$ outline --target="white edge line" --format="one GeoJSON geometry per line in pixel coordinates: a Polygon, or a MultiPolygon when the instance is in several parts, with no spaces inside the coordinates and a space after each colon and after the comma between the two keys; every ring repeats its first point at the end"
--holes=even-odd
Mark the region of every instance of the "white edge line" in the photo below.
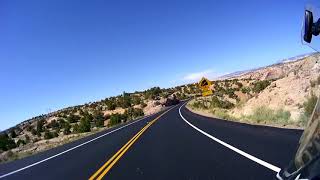
{"type": "Polygon", "coordinates": [[[280,168],[262,160],[243,151],[233,146],[228,144],[229,143],[224,142],[221,140],[209,134],[195,126],[188,121],[184,118],[181,112],[181,108],[187,103],[186,101],[179,109],[179,113],[182,119],[189,125],[196,130],[209,138],[226,147],[247,158],[267,168],[276,172],[280,172],[281,169],[280,168]]]}
{"type": "Polygon", "coordinates": [[[49,160],[59,156],[73,150],[78,148],[87,144],[103,137],[107,135],[111,134],[124,128],[138,122],[147,118],[155,114],[151,114],[151,115],[146,116],[140,119],[130,123],[118,128],[106,133],[99,136],[88,141],[71,148],[59,153],[49,157],[42,160],[29,165],[11,172],[0,176],[0,179],[4,178],[11,175],[19,172],[32,167],[49,160]]]}

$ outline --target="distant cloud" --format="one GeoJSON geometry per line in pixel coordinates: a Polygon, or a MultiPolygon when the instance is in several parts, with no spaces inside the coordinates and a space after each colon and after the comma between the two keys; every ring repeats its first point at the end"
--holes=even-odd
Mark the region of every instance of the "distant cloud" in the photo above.
{"type": "Polygon", "coordinates": [[[209,69],[207,70],[206,70],[199,72],[195,72],[187,74],[182,78],[183,81],[188,82],[194,82],[198,81],[203,77],[210,78],[208,79],[215,78],[217,75],[213,70],[209,69]]]}
{"type": "Polygon", "coordinates": [[[176,86],[190,83],[194,83],[200,81],[201,78],[204,77],[208,78],[210,80],[214,80],[222,75],[226,74],[225,73],[221,73],[217,72],[212,69],[208,69],[198,72],[193,72],[186,74],[181,74],[177,75],[174,77],[168,82],[168,86],[165,87],[172,87],[176,86]]]}

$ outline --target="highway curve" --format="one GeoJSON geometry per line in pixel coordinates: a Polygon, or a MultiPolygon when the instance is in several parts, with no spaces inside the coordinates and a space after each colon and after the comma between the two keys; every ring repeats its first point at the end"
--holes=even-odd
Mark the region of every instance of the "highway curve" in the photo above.
{"type": "Polygon", "coordinates": [[[184,102],[169,109],[139,120],[131,122],[56,148],[23,159],[0,165],[0,179],[114,179],[118,180],[125,179],[185,179],[190,180],[201,179],[261,179],[273,179],[280,168],[288,164],[294,153],[302,132],[301,130],[292,130],[250,125],[210,118],[194,114],[184,107],[184,102]]]}

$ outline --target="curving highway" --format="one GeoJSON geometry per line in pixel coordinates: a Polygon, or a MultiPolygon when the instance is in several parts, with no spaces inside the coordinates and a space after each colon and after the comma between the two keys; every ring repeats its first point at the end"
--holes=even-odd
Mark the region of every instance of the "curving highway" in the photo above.
{"type": "Polygon", "coordinates": [[[118,180],[127,179],[185,179],[189,180],[206,179],[250,179],[254,180],[273,179],[280,168],[286,166],[294,154],[302,131],[250,125],[210,118],[194,114],[184,107],[184,102],[156,114],[121,125],[71,143],[23,159],[0,165],[0,179],[114,179],[118,180]]]}

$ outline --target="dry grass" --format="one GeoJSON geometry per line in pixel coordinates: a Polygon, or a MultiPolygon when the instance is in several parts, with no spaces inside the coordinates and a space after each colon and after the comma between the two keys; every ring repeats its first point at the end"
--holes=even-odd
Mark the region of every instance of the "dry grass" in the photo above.
{"type": "Polygon", "coordinates": [[[205,116],[210,117],[217,118],[225,120],[233,121],[243,123],[258,125],[269,126],[283,128],[298,129],[302,129],[304,126],[299,122],[297,122],[291,121],[290,116],[291,116],[289,111],[286,111],[282,109],[274,110],[271,109],[266,107],[259,107],[254,110],[254,113],[248,116],[242,116],[238,118],[233,116],[230,114],[230,110],[216,108],[214,109],[206,109],[196,108],[191,104],[195,101],[193,100],[192,100],[186,105],[187,109],[188,109],[194,113],[205,116]]]}

